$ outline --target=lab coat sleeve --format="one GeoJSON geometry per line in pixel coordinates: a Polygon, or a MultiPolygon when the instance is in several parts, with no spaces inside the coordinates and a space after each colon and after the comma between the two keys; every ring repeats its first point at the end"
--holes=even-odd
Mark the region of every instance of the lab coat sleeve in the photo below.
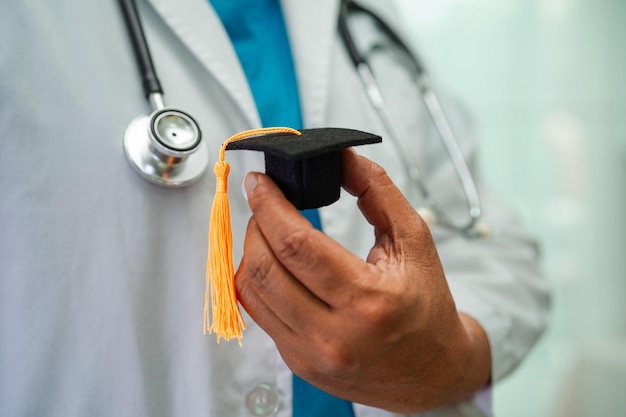
{"type": "MultiPolygon", "coordinates": [[[[435,225],[431,228],[451,291],[455,300],[458,311],[470,315],[480,323],[489,338],[492,357],[492,382],[496,382],[511,372],[522,360],[537,340],[546,326],[549,308],[549,286],[540,268],[540,247],[536,238],[524,228],[521,221],[509,205],[500,200],[480,179],[474,166],[476,144],[472,135],[466,135],[462,145],[479,190],[484,213],[477,228],[484,229],[485,236],[471,239],[435,225]]],[[[452,190],[438,199],[442,207],[455,218],[467,218],[467,207],[465,197],[460,187],[443,186],[454,182],[456,175],[451,163],[439,165],[431,174],[429,181],[432,190],[445,189],[452,190]]]]}
{"type": "MultiPolygon", "coordinates": [[[[436,225],[431,228],[451,291],[459,311],[474,317],[485,330],[490,342],[492,358],[492,382],[496,382],[511,372],[522,360],[535,343],[546,327],[549,309],[549,284],[540,267],[540,245],[537,239],[526,229],[509,202],[502,201],[479,176],[476,164],[476,153],[478,146],[475,122],[463,105],[449,98],[441,89],[441,85],[435,84],[442,98],[443,104],[477,185],[483,208],[481,224],[489,230],[489,237],[470,239],[436,225]]],[[[414,144],[417,166],[425,166],[426,183],[435,195],[438,203],[452,219],[468,219],[468,209],[466,198],[450,159],[441,145],[441,140],[434,129],[423,129],[428,119],[424,108],[413,110],[408,85],[403,87],[398,75],[392,73],[393,64],[386,66],[375,61],[377,74],[382,83],[392,86],[397,83],[396,94],[388,99],[400,128],[408,134],[414,144]]],[[[381,160],[385,168],[396,173],[397,183],[417,208],[422,204],[410,188],[416,188],[391,162],[381,160]]],[[[367,1],[368,5],[379,13],[389,22],[403,22],[396,9],[390,7],[382,7],[377,2],[367,1]]],[[[363,44],[364,49],[374,51],[377,45],[385,45],[384,37],[364,30],[358,37],[362,40],[371,37],[370,44],[363,44]]],[[[393,28],[412,46],[402,24],[393,28]]],[[[385,91],[395,91],[386,86],[385,91]]]]}
{"type": "MultiPolygon", "coordinates": [[[[440,238],[438,248],[449,285],[459,311],[474,317],[482,326],[486,332],[490,342],[492,357],[492,381],[496,382],[513,370],[531,348],[543,330],[547,321],[548,291],[538,266],[538,247],[531,237],[518,226],[508,223],[494,222],[492,216],[484,215],[493,236],[472,242],[466,242],[463,237],[455,236],[440,238]]],[[[489,203],[486,210],[493,210],[495,206],[489,203]]],[[[433,231],[434,236],[444,234],[433,231]]]]}

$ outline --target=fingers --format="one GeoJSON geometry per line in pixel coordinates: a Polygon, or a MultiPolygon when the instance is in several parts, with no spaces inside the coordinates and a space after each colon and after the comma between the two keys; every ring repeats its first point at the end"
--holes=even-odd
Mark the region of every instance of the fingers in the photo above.
{"type": "Polygon", "coordinates": [[[322,233],[314,229],[290,202],[286,200],[282,193],[269,177],[256,173],[249,173],[246,179],[246,190],[248,194],[248,200],[256,225],[266,241],[277,261],[307,289],[330,306],[344,306],[352,295],[350,283],[367,272],[367,266],[362,260],[322,233]]]}
{"type": "Polygon", "coordinates": [[[244,247],[244,256],[235,278],[240,302],[253,319],[270,334],[275,335],[280,334],[284,337],[286,333],[293,332],[297,333],[309,330],[313,322],[310,317],[315,317],[315,322],[320,323],[324,322],[328,314],[328,306],[316,297],[289,273],[275,257],[253,217],[248,225],[244,247]]]}
{"type": "Polygon", "coordinates": [[[351,194],[357,197],[359,207],[366,219],[375,227],[377,235],[383,233],[407,231],[407,228],[417,227],[421,228],[426,227],[419,216],[397,187],[393,183],[383,168],[366,158],[359,155],[352,149],[348,149],[342,152],[343,180],[343,187],[351,194]]]}
{"type": "Polygon", "coordinates": [[[343,174],[343,187],[350,193],[358,198],[358,206],[367,221],[374,226],[376,243],[367,257],[368,264],[381,265],[380,261],[385,261],[386,265],[400,264],[412,260],[428,259],[432,254],[433,250],[432,239],[429,228],[388,176],[383,168],[364,157],[360,156],[352,149],[348,149],[342,152],[343,174]]]}
{"type": "MultiPolygon", "coordinates": [[[[349,335],[354,322],[354,316],[346,316],[344,310],[334,310],[301,284],[299,280],[288,272],[274,255],[256,221],[253,217],[249,222],[244,247],[244,256],[235,278],[238,298],[242,305],[255,322],[268,333],[275,343],[283,358],[291,369],[297,369],[301,375],[320,374],[320,369],[334,370],[336,366],[346,360],[348,350],[341,344],[349,335]]],[[[341,277],[331,277],[337,280],[341,277]]]]}

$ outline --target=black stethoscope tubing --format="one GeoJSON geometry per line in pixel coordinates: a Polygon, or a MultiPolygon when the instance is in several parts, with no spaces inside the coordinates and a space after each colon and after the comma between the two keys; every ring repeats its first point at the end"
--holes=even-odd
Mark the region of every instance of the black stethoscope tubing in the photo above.
{"type": "Polygon", "coordinates": [[[119,0],[123,13],[140,74],[146,98],[149,98],[151,94],[164,94],[154,66],[151,55],[139,16],[136,4],[134,0],[119,0]]]}
{"type": "Polygon", "coordinates": [[[412,64],[414,65],[416,73],[420,76],[425,73],[424,67],[418,58],[407,46],[404,42],[390,26],[374,12],[367,8],[353,1],[348,0],[342,2],[339,20],[339,28],[340,34],[354,65],[356,66],[362,63],[367,63],[366,59],[360,52],[355,43],[347,24],[347,16],[349,12],[355,11],[364,13],[374,20],[377,25],[387,37],[391,39],[396,46],[400,47],[405,54],[409,57],[412,64]]]}

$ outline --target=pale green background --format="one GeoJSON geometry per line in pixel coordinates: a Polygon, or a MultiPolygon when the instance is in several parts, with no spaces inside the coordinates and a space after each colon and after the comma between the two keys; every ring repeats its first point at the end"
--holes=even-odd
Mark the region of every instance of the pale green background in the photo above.
{"type": "Polygon", "coordinates": [[[439,87],[460,97],[473,111],[479,126],[481,142],[480,170],[487,180],[519,209],[526,223],[542,239],[545,270],[555,290],[550,328],[522,366],[495,388],[495,416],[500,417],[626,417],[626,140],[626,0],[395,0],[403,11],[410,35],[439,87]]]}

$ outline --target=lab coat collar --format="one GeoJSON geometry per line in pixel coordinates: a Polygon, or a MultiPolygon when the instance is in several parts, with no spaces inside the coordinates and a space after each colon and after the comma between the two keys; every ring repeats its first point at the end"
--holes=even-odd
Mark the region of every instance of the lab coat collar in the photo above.
{"type": "Polygon", "coordinates": [[[340,0],[281,0],[297,76],[303,122],[305,127],[310,128],[324,126],[329,93],[330,72],[340,4],[340,0]]]}
{"type": "MultiPolygon", "coordinates": [[[[340,0],[281,0],[298,80],[298,84],[303,122],[306,127],[319,127],[324,125],[330,75],[330,68],[340,0]]],[[[260,118],[251,92],[235,51],[219,18],[207,0],[147,0],[176,35],[198,60],[216,79],[237,104],[252,127],[261,126],[260,118]]]]}
{"type": "Polygon", "coordinates": [[[223,26],[219,17],[211,6],[208,0],[147,0],[173,32],[207,70],[211,73],[237,105],[243,113],[251,128],[261,127],[261,121],[251,92],[235,51],[223,26]]]}

